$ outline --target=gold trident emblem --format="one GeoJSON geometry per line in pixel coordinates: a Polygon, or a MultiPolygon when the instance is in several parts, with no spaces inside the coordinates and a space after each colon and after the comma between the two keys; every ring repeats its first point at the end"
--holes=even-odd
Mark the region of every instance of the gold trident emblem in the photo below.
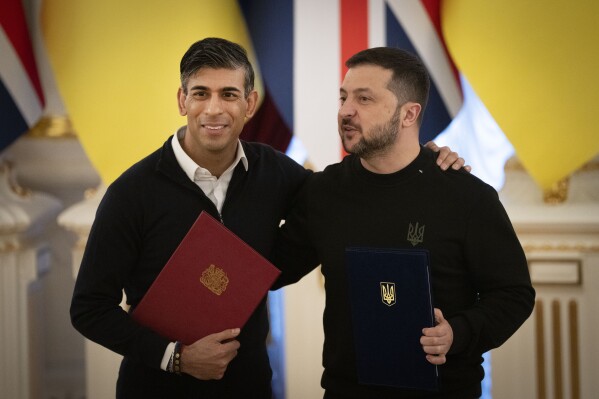
{"type": "Polygon", "coordinates": [[[392,306],[396,303],[395,284],[396,283],[388,282],[382,282],[380,283],[381,293],[381,298],[383,303],[388,306],[392,306]]]}

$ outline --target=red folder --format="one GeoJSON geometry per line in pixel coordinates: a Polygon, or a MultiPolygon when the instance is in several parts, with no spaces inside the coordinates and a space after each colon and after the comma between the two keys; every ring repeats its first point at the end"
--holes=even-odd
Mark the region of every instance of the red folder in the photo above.
{"type": "Polygon", "coordinates": [[[132,317],[141,324],[174,341],[177,340],[188,345],[205,336],[231,328],[242,328],[281,272],[273,265],[223,225],[205,212],[202,212],[175,251],[146,294],[132,313],[132,317]]]}

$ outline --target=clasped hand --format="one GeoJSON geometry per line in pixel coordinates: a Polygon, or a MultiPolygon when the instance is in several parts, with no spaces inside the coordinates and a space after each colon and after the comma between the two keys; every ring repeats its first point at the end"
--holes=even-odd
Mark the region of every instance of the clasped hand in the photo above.
{"type": "Polygon", "coordinates": [[[232,359],[236,357],[240,344],[235,338],[239,335],[240,329],[236,328],[209,335],[195,342],[191,345],[182,347],[181,360],[181,371],[198,379],[205,380],[217,380],[222,379],[227,368],[232,359]]]}
{"type": "Polygon", "coordinates": [[[450,324],[444,318],[440,309],[436,308],[434,310],[435,319],[437,324],[435,327],[423,329],[423,335],[420,339],[420,342],[426,354],[426,358],[431,364],[440,365],[446,363],[446,356],[453,342],[453,331],[450,324]]]}

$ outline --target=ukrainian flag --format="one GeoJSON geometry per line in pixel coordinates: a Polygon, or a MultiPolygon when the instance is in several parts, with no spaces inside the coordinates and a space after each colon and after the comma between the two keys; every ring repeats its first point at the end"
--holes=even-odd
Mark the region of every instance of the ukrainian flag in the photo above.
{"type": "Polygon", "coordinates": [[[599,53],[596,48],[599,37],[599,3],[592,1],[574,1],[553,0],[541,2],[510,0],[498,1],[453,0],[442,2],[442,25],[448,47],[456,63],[514,147],[519,159],[540,187],[547,189],[554,183],[567,176],[599,153],[599,136],[595,117],[599,104],[599,53]]]}
{"type": "MultiPolygon", "coordinates": [[[[105,184],[109,184],[133,163],[155,150],[180,126],[187,122],[177,111],[177,90],[179,86],[179,60],[192,43],[204,37],[219,36],[236,42],[248,49],[251,61],[256,65],[254,53],[240,6],[236,0],[205,1],[183,0],[168,2],[153,0],[107,0],[101,1],[79,0],[52,0],[44,3],[42,17],[45,40],[57,83],[76,131],[87,154],[105,184]]],[[[257,88],[261,91],[262,85],[258,75],[257,88]]]]}

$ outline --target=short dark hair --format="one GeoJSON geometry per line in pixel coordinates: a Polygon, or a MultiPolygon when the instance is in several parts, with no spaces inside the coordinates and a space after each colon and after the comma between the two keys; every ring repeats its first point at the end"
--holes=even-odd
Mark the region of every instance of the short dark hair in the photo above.
{"type": "Polygon", "coordinates": [[[182,58],[180,64],[180,78],[183,91],[187,93],[187,85],[189,78],[199,70],[203,68],[223,69],[243,69],[245,73],[244,90],[246,99],[254,87],[254,71],[252,66],[248,59],[246,50],[238,44],[221,38],[210,37],[198,41],[191,45],[182,58]]]}
{"type": "Polygon", "coordinates": [[[387,47],[378,47],[360,51],[348,59],[345,64],[349,68],[355,67],[361,65],[375,65],[392,71],[392,77],[387,88],[394,93],[399,102],[400,106],[409,101],[418,103],[422,106],[422,110],[418,118],[418,123],[421,124],[423,115],[427,104],[430,85],[430,79],[426,68],[421,60],[415,55],[402,49],[387,47]]]}

